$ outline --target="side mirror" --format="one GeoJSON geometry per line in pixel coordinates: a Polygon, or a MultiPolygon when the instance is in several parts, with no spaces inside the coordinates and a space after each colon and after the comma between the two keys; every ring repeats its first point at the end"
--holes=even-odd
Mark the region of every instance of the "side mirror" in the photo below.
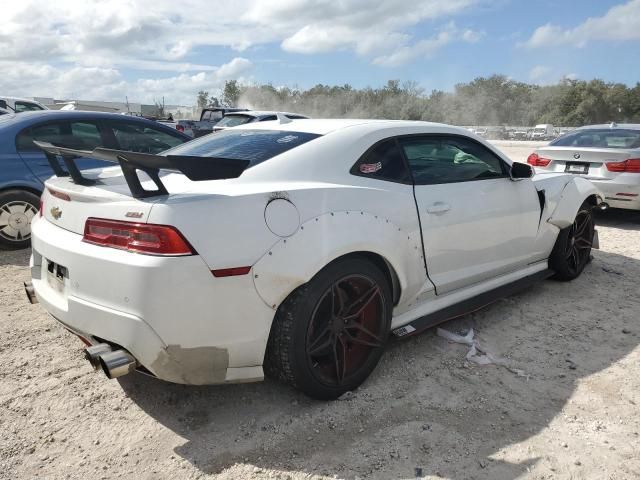
{"type": "Polygon", "coordinates": [[[530,178],[534,175],[534,171],[532,167],[528,164],[517,162],[513,162],[510,173],[512,179],[519,179],[530,178]]]}

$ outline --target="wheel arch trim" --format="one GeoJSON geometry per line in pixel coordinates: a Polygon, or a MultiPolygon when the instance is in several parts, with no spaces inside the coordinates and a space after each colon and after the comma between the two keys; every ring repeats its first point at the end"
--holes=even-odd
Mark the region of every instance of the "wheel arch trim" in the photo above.
{"type": "Polygon", "coordinates": [[[417,291],[424,285],[426,278],[422,256],[422,248],[419,232],[412,234],[395,225],[386,218],[362,211],[342,211],[327,213],[307,220],[293,236],[279,240],[253,267],[254,284],[259,295],[268,306],[275,309],[297,288],[306,283],[328,264],[343,257],[355,255],[367,258],[379,267],[390,281],[393,290],[394,304],[416,295],[417,291]],[[334,232],[342,232],[338,236],[334,232]]]}

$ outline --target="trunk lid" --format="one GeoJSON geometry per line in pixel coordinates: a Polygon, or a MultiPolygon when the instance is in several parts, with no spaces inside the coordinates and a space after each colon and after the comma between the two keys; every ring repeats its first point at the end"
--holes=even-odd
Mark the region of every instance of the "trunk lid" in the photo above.
{"type": "Polygon", "coordinates": [[[136,199],[132,197],[120,167],[83,171],[85,177],[98,180],[97,184],[90,186],[77,185],[68,177],[52,177],[45,182],[45,188],[41,199],[42,205],[42,216],[56,226],[75,233],[83,234],[86,219],[92,217],[146,223],[155,199],[136,199]]]}
{"type": "Polygon", "coordinates": [[[541,157],[552,160],[550,164],[545,167],[536,167],[537,169],[548,172],[569,173],[591,178],[596,179],[609,179],[615,177],[617,172],[610,172],[605,165],[606,162],[620,162],[632,157],[633,150],[623,149],[572,147],[559,147],[550,146],[537,149],[536,153],[541,157]]]}

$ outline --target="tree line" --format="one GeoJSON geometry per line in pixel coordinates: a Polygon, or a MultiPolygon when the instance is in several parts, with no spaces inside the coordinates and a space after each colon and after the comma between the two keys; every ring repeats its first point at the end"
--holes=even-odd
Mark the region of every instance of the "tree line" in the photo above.
{"type": "Polygon", "coordinates": [[[495,125],[528,126],[543,123],[572,127],[595,123],[628,122],[640,123],[640,82],[632,88],[620,83],[609,83],[596,79],[588,81],[565,78],[557,84],[543,86],[519,82],[502,75],[494,75],[489,77],[479,77],[470,82],[457,84],[451,93],[437,90],[427,93],[416,83],[390,80],[381,88],[355,88],[350,85],[334,86],[319,84],[307,90],[287,87],[277,88],[270,84],[258,85],[241,85],[235,80],[227,81],[221,93],[221,98],[211,97],[204,91],[198,93],[198,106],[212,105],[235,106],[257,109],[297,112],[318,118],[327,117],[378,118],[434,121],[458,125],[495,125]]]}

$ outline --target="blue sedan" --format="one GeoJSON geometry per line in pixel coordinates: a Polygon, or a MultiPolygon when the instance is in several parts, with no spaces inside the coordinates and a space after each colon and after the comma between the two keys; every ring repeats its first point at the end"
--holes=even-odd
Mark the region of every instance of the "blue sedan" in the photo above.
{"type": "MultiPolygon", "coordinates": [[[[97,147],[102,147],[154,154],[191,140],[191,138],[171,128],[143,118],[96,112],[51,111],[25,112],[18,115],[8,114],[0,116],[0,248],[23,248],[29,246],[31,218],[38,213],[40,196],[44,187],[43,182],[54,174],[43,152],[33,144],[33,139],[83,150],[92,150],[97,147]]],[[[106,162],[86,158],[77,160],[80,170],[105,166],[106,162]]]]}

